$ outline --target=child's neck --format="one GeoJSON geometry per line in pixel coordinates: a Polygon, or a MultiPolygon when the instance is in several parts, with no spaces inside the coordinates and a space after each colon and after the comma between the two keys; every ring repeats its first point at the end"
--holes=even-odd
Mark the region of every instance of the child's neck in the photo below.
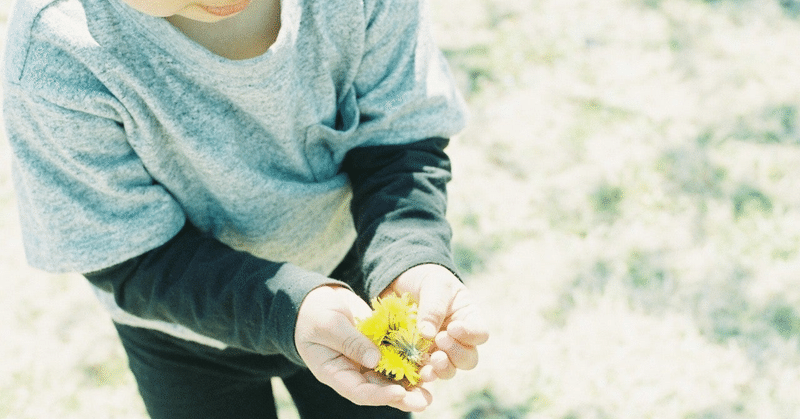
{"type": "Polygon", "coordinates": [[[242,60],[256,57],[265,53],[275,41],[281,26],[280,17],[280,0],[254,0],[246,9],[233,17],[214,23],[206,23],[193,20],[177,15],[165,18],[188,37],[217,55],[234,60],[242,60]]]}

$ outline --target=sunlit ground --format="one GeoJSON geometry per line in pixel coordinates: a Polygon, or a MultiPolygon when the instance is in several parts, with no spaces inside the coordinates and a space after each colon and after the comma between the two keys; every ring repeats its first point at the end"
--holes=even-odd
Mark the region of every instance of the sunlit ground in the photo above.
{"type": "MultiPolygon", "coordinates": [[[[450,217],[455,231],[455,250],[466,282],[480,298],[493,334],[475,371],[459,373],[456,379],[431,385],[436,402],[418,418],[689,419],[800,419],[800,16],[800,2],[793,0],[539,0],[432,0],[438,42],[446,53],[473,112],[470,125],[449,148],[454,162],[450,217]]],[[[0,228],[3,248],[0,265],[0,418],[144,418],[143,408],[108,319],[78,276],[51,276],[25,267],[9,176],[7,143],[0,143],[0,228]]]]}

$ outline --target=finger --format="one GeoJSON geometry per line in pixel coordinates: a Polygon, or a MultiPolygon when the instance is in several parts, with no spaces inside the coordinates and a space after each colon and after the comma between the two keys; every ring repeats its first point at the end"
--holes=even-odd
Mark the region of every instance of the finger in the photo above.
{"type": "Polygon", "coordinates": [[[321,368],[322,376],[317,378],[322,382],[332,388],[344,397],[360,405],[386,405],[400,402],[406,395],[406,390],[398,384],[392,384],[382,380],[378,380],[373,377],[368,379],[367,375],[362,375],[351,361],[346,358],[340,356],[325,363],[321,368]]]}
{"type": "Polygon", "coordinates": [[[425,409],[432,401],[432,396],[428,390],[420,387],[408,390],[395,383],[390,381],[384,376],[369,370],[364,376],[368,382],[382,386],[392,386],[392,387],[402,389],[397,394],[397,399],[384,404],[409,412],[419,412],[425,409]]]}
{"type": "Polygon", "coordinates": [[[422,387],[417,387],[408,392],[407,390],[405,397],[398,402],[390,403],[388,405],[407,412],[421,412],[427,408],[432,402],[433,398],[430,392],[426,389],[422,387]]]}
{"type": "Polygon", "coordinates": [[[436,374],[432,365],[428,363],[421,368],[419,372],[420,376],[422,382],[431,382],[435,381],[440,378],[436,374]]]}
{"type": "Polygon", "coordinates": [[[451,335],[462,341],[464,344],[474,346],[485,343],[489,336],[488,329],[485,323],[485,318],[469,289],[462,287],[458,291],[454,297],[451,307],[451,314],[448,320],[447,328],[451,335]]]}
{"type": "Polygon", "coordinates": [[[487,329],[484,325],[483,321],[479,320],[477,316],[469,316],[464,320],[454,320],[449,323],[447,327],[447,331],[448,335],[456,340],[464,346],[476,346],[481,345],[487,342],[489,337],[489,333],[487,329]]]}
{"type": "Polygon", "coordinates": [[[375,368],[380,360],[380,353],[378,349],[372,341],[359,331],[355,327],[347,317],[341,316],[333,316],[328,320],[323,329],[322,344],[369,369],[375,368]]]}
{"type": "Polygon", "coordinates": [[[336,296],[330,298],[338,298],[341,303],[341,306],[334,308],[334,311],[343,315],[354,325],[359,319],[364,319],[368,317],[372,314],[372,310],[367,303],[348,289],[339,287],[334,289],[336,296]]]}
{"type": "Polygon", "coordinates": [[[355,324],[356,319],[364,319],[368,317],[372,314],[372,310],[368,304],[360,298],[354,295],[348,295],[347,297],[348,310],[344,313],[348,318],[350,320],[355,324]]]}
{"type": "Polygon", "coordinates": [[[450,361],[446,353],[442,351],[436,351],[431,355],[429,363],[433,373],[437,378],[444,379],[450,379],[454,377],[456,373],[456,368],[450,361]]]}
{"type": "Polygon", "coordinates": [[[439,349],[447,354],[449,360],[456,368],[464,370],[470,370],[476,368],[478,361],[478,350],[473,346],[465,346],[450,336],[448,332],[442,332],[437,335],[435,341],[436,345],[439,349]]]}
{"type": "Polygon", "coordinates": [[[420,332],[422,336],[428,339],[433,339],[442,326],[450,310],[452,300],[455,294],[454,285],[449,281],[432,281],[427,281],[427,285],[420,290],[417,321],[420,332]]]}

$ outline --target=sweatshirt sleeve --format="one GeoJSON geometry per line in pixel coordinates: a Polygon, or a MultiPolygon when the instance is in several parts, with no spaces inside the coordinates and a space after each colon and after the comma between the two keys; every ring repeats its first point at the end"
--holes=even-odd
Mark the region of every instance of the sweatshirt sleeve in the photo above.
{"type": "Polygon", "coordinates": [[[467,118],[466,104],[457,88],[447,62],[436,44],[425,0],[365,0],[366,25],[363,52],[353,83],[353,93],[357,115],[343,118],[358,120],[354,147],[406,144],[430,138],[450,138],[464,128],[467,118]]]}
{"type": "Polygon", "coordinates": [[[451,229],[446,219],[446,184],[451,179],[450,161],[444,150],[449,140],[441,138],[432,138],[404,145],[370,146],[355,149],[348,153],[343,164],[343,169],[350,177],[353,187],[353,198],[351,206],[357,232],[357,238],[353,251],[359,263],[354,274],[362,280],[355,288],[371,298],[377,296],[401,273],[414,266],[427,263],[439,264],[456,273],[450,247],[451,229]]]}
{"type": "MultiPolygon", "coordinates": [[[[3,109],[7,136],[12,152],[12,171],[27,259],[32,266],[51,272],[86,272],[108,267],[163,244],[180,230],[186,218],[182,208],[165,188],[153,179],[141,159],[128,142],[124,118],[113,100],[107,98],[100,89],[65,89],[62,85],[79,83],[71,80],[64,83],[52,83],[56,88],[46,91],[10,83],[5,86],[3,109]]],[[[80,83],[88,83],[94,79],[86,75],[80,83]]]]}
{"type": "Polygon", "coordinates": [[[113,295],[117,305],[126,312],[143,319],[161,321],[181,326],[201,335],[234,347],[262,354],[282,354],[295,363],[303,365],[294,343],[294,333],[299,307],[308,292],[322,285],[347,285],[315,273],[306,271],[290,264],[270,262],[230,248],[187,223],[176,236],[163,245],[112,267],[83,275],[95,286],[113,295]]]}
{"type": "Polygon", "coordinates": [[[370,298],[379,294],[400,274],[413,266],[426,263],[436,263],[456,272],[450,248],[451,229],[446,219],[446,184],[451,179],[450,161],[444,150],[450,138],[465,127],[467,114],[465,103],[457,89],[446,60],[435,43],[426,1],[369,0],[364,2],[366,27],[364,42],[364,53],[354,80],[354,107],[343,106],[345,119],[357,121],[352,148],[344,155],[342,170],[349,176],[353,191],[351,209],[357,234],[356,242],[350,256],[356,267],[350,277],[359,278],[353,287],[370,298]]]}
{"type": "Polygon", "coordinates": [[[272,262],[233,249],[202,233],[188,222],[181,206],[163,186],[153,179],[126,139],[124,128],[110,100],[108,107],[87,104],[107,103],[97,100],[52,100],[10,83],[5,90],[6,127],[12,150],[13,172],[27,257],[33,266],[53,272],[83,272],[95,286],[109,294],[124,313],[140,320],[160,322],[232,346],[264,354],[282,354],[295,363],[303,364],[294,345],[294,329],[300,304],[308,292],[321,285],[341,283],[291,264],[272,262]]]}

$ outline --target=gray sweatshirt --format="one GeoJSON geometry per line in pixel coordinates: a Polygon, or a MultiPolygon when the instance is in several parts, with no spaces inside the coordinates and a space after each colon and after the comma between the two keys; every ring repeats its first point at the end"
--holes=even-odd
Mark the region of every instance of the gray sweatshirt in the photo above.
{"type": "MultiPolygon", "coordinates": [[[[464,108],[442,56],[434,44],[422,2],[403,0],[286,0],[282,2],[281,29],[275,44],[262,56],[237,62],[218,57],[191,41],[164,20],[140,14],[117,0],[19,0],[11,16],[5,57],[4,112],[27,257],[33,266],[53,272],[90,272],[107,268],[152,250],[174,238],[187,222],[225,245],[263,260],[288,264],[296,276],[328,276],[353,245],[357,235],[351,206],[353,174],[341,169],[346,156],[354,149],[411,144],[430,137],[450,137],[464,126],[464,108]]],[[[206,341],[173,319],[155,317],[140,324],[186,338],[221,347],[226,339],[206,341]]],[[[106,299],[120,321],[137,325],[137,313],[120,311],[113,300],[106,299]]]]}

